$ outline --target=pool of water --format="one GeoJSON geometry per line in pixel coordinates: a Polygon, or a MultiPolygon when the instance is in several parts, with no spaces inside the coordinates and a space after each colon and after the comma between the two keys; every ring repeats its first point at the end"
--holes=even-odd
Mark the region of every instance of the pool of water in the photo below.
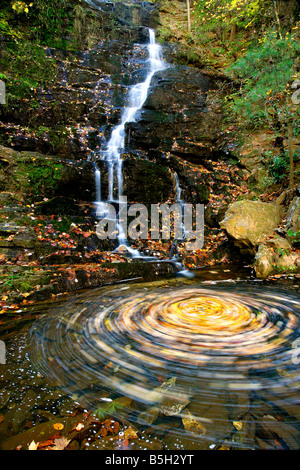
{"type": "Polygon", "coordinates": [[[6,363],[0,366],[0,446],[4,449],[24,448],[35,439],[51,442],[57,422],[62,426],[59,436],[68,437],[70,448],[81,449],[209,449],[300,449],[300,330],[299,278],[287,277],[284,281],[264,282],[251,279],[249,271],[227,267],[197,270],[192,277],[179,277],[144,283],[122,283],[85,292],[59,302],[38,305],[1,318],[0,332],[6,347],[6,363]],[[82,429],[73,429],[80,422],[82,429]]]}

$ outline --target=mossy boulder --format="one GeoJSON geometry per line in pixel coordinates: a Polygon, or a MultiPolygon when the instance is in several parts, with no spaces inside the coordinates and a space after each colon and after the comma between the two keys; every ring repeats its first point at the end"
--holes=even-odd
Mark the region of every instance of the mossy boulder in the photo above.
{"type": "Polygon", "coordinates": [[[286,226],[287,230],[287,237],[291,243],[295,244],[300,242],[300,198],[299,196],[295,196],[295,197],[292,201],[288,209],[287,218],[287,222],[286,226]]]}
{"type": "Polygon", "coordinates": [[[290,243],[285,239],[281,237],[277,238],[271,239],[259,245],[258,250],[255,257],[254,268],[255,273],[258,278],[264,279],[273,274],[294,273],[300,273],[300,259],[299,252],[293,252],[290,243]]]}
{"type": "Polygon", "coordinates": [[[266,203],[258,201],[251,201],[243,200],[231,204],[226,212],[224,219],[220,223],[220,228],[224,229],[227,233],[234,241],[235,245],[239,246],[243,250],[249,251],[255,254],[256,248],[262,241],[272,234],[273,230],[280,224],[282,209],[277,203],[266,203]]]}

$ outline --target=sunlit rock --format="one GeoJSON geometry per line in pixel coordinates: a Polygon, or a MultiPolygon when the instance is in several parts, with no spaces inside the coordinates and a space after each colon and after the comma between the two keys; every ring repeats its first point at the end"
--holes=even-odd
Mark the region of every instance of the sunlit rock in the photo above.
{"type": "Polygon", "coordinates": [[[273,231],[281,222],[281,207],[276,204],[266,203],[258,201],[250,201],[244,200],[242,201],[235,202],[229,206],[224,218],[220,223],[220,227],[226,230],[229,236],[234,239],[234,243],[242,249],[252,252],[254,255],[256,246],[270,235],[271,235],[273,231]]]}

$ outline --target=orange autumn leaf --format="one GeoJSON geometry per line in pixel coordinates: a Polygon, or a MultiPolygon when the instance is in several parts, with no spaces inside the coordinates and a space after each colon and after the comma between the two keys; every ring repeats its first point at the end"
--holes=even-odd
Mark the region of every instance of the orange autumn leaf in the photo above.
{"type": "Polygon", "coordinates": [[[126,450],[128,449],[129,441],[130,440],[124,439],[120,442],[122,443],[117,447],[117,450],[126,450]]]}
{"type": "Polygon", "coordinates": [[[56,423],[53,425],[54,429],[58,430],[62,430],[64,427],[65,426],[61,423],[56,423]]]}
{"type": "Polygon", "coordinates": [[[46,447],[53,445],[53,440],[45,440],[47,441],[39,442],[38,445],[38,449],[46,447]]]}
{"type": "Polygon", "coordinates": [[[78,423],[75,428],[76,431],[79,431],[83,429],[84,428],[84,424],[82,423],[78,423]]]}
{"type": "Polygon", "coordinates": [[[125,439],[129,440],[132,439],[137,439],[138,437],[137,432],[133,429],[130,427],[129,427],[125,430],[124,435],[125,439]]]}

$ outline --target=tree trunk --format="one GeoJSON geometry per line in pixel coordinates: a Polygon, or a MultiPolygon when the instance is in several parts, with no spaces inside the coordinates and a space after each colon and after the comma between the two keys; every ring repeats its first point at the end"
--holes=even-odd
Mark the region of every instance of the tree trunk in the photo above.
{"type": "Polygon", "coordinates": [[[231,30],[230,37],[229,41],[232,42],[234,41],[236,36],[237,26],[235,22],[232,25],[231,30]]]}
{"type": "Polygon", "coordinates": [[[190,0],[187,0],[187,9],[188,25],[188,31],[190,34],[191,28],[191,22],[190,7],[190,0]]]}
{"type": "Polygon", "coordinates": [[[279,17],[278,12],[277,4],[277,0],[273,0],[273,4],[274,12],[277,24],[278,29],[278,33],[281,40],[282,39],[281,26],[279,17]]]}

